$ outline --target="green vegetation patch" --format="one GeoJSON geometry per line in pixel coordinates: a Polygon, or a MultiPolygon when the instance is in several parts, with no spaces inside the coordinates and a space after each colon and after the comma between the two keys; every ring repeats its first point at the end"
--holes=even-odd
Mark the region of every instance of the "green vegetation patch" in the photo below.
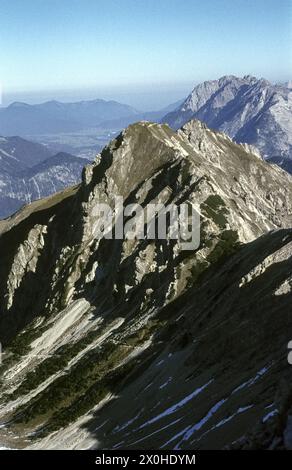
{"type": "Polygon", "coordinates": [[[240,246],[240,244],[237,231],[233,230],[226,230],[221,233],[220,237],[213,250],[209,254],[206,259],[211,265],[217,262],[221,259],[223,259],[233,254],[240,246]]]}
{"type": "MultiPolygon", "coordinates": [[[[157,330],[163,323],[156,320],[151,320],[145,326],[118,343],[112,340],[109,340],[101,346],[95,348],[86,353],[79,362],[70,369],[67,374],[59,377],[37,396],[24,405],[19,407],[15,415],[14,423],[19,424],[26,424],[36,420],[49,420],[50,425],[48,429],[56,429],[69,423],[93,407],[110,392],[117,376],[115,371],[120,370],[119,364],[129,355],[134,348],[142,344],[150,338],[153,332],[157,330]]],[[[125,378],[126,375],[118,373],[118,378],[125,378]]],[[[53,365],[53,370],[57,366],[53,365]]]]}
{"type": "MultiPolygon", "coordinates": [[[[48,329],[50,325],[46,323],[37,327],[37,318],[23,331],[17,334],[17,335],[10,344],[10,345],[5,351],[5,358],[0,368],[0,372],[1,376],[18,361],[22,358],[20,357],[27,355],[31,350],[31,343],[44,333],[48,329]]],[[[1,377],[0,382],[1,385],[5,385],[3,382],[3,378],[1,377]]]]}
{"type": "Polygon", "coordinates": [[[210,195],[205,201],[205,202],[201,204],[201,210],[203,214],[207,217],[212,219],[216,224],[220,228],[224,230],[228,222],[226,216],[228,213],[226,206],[222,198],[218,195],[210,195]]]}
{"type": "Polygon", "coordinates": [[[8,398],[11,399],[15,399],[35,389],[44,382],[51,376],[58,372],[63,370],[67,367],[69,362],[79,353],[89,345],[96,339],[104,333],[98,329],[90,332],[83,338],[75,343],[62,346],[58,348],[52,357],[49,357],[39,364],[34,370],[29,372],[21,384],[8,398]]]}

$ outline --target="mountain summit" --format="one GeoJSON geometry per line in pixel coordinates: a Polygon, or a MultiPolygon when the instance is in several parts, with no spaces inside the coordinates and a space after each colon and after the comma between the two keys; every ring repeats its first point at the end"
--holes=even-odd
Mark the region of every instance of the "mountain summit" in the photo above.
{"type": "Polygon", "coordinates": [[[287,170],[292,172],[292,89],[285,85],[273,85],[265,79],[258,79],[249,75],[239,78],[231,75],[222,77],[218,80],[208,81],[196,86],[180,107],[165,116],[162,121],[177,129],[191,119],[196,118],[206,123],[209,127],[223,131],[237,142],[244,142],[256,146],[264,158],[279,164],[287,170]]]}

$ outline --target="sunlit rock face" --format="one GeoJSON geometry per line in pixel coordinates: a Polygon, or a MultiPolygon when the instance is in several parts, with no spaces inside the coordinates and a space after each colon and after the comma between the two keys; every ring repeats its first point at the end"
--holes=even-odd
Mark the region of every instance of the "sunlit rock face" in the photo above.
{"type": "Polygon", "coordinates": [[[142,122],[130,126],[108,145],[92,164],[85,168],[81,184],[27,206],[13,217],[0,223],[0,337],[4,351],[0,421],[6,425],[0,430],[0,441],[6,447],[51,448],[147,448],[184,449],[236,447],[251,448],[285,447],[290,409],[290,367],[287,361],[287,346],[291,329],[291,308],[292,178],[279,168],[268,164],[250,147],[236,144],[224,134],[212,131],[198,120],[191,120],[177,132],[164,125],[142,122]],[[201,240],[199,249],[184,251],[176,239],[96,239],[96,205],[102,202],[114,208],[115,196],[122,196],[125,205],[136,203],[146,210],[148,203],[179,204],[186,202],[195,206],[201,217],[201,240]]]}
{"type": "Polygon", "coordinates": [[[291,172],[292,148],[292,88],[287,84],[275,85],[263,79],[259,80],[251,76],[240,78],[233,76],[225,76],[218,80],[204,82],[196,86],[180,107],[165,116],[162,120],[175,129],[179,128],[191,119],[196,118],[202,120],[210,127],[224,132],[237,142],[247,143],[255,146],[263,157],[281,166],[287,171],[291,172]]]}

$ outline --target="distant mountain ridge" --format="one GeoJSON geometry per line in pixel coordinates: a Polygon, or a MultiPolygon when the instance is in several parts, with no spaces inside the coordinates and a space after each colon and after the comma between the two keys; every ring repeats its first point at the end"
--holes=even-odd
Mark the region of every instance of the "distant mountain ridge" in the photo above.
{"type": "Polygon", "coordinates": [[[0,136],[0,165],[1,171],[8,171],[13,168],[17,171],[33,166],[48,158],[54,154],[51,151],[43,145],[15,136],[11,137],[4,137],[0,136]]]}
{"type": "Polygon", "coordinates": [[[16,137],[7,138],[1,137],[0,140],[0,218],[6,218],[18,210],[22,206],[35,200],[48,196],[80,181],[83,167],[90,162],[85,159],[76,157],[67,153],[60,153],[53,155],[45,146],[16,137]]]}
{"type": "Polygon", "coordinates": [[[25,103],[17,102],[13,103],[7,107],[0,109],[0,134],[9,136],[16,135],[28,135],[67,132],[72,132],[84,129],[90,127],[97,126],[100,122],[108,120],[115,116],[119,118],[125,117],[130,115],[135,116],[139,112],[130,106],[113,101],[108,101],[97,99],[96,100],[65,103],[54,101],[50,101],[40,104],[30,105],[25,103]]]}
{"type": "Polygon", "coordinates": [[[247,75],[242,78],[231,75],[222,77],[218,80],[207,81],[196,86],[180,107],[165,116],[162,120],[175,129],[179,128],[191,119],[196,118],[204,122],[210,127],[224,132],[237,142],[251,144],[257,147],[265,159],[272,159],[278,163],[282,161],[283,168],[291,168],[289,162],[292,158],[292,90],[288,84],[274,85],[264,79],[260,79],[247,75]]]}
{"type": "Polygon", "coordinates": [[[111,128],[122,129],[135,122],[144,120],[147,121],[159,122],[165,115],[177,109],[185,100],[182,99],[175,102],[160,110],[156,111],[141,112],[137,115],[131,115],[117,119],[113,119],[102,122],[100,126],[104,128],[111,128]]]}

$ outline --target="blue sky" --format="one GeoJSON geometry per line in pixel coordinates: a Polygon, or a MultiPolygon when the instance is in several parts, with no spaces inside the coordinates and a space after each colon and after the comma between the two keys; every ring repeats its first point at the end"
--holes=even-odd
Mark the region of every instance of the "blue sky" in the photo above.
{"type": "Polygon", "coordinates": [[[214,79],[226,74],[263,76],[271,80],[285,80],[291,77],[291,0],[0,0],[0,76],[6,101],[15,97],[23,97],[29,101],[56,97],[62,99],[100,97],[120,99],[144,107],[158,107],[183,96],[195,84],[203,80],[214,79]]]}

